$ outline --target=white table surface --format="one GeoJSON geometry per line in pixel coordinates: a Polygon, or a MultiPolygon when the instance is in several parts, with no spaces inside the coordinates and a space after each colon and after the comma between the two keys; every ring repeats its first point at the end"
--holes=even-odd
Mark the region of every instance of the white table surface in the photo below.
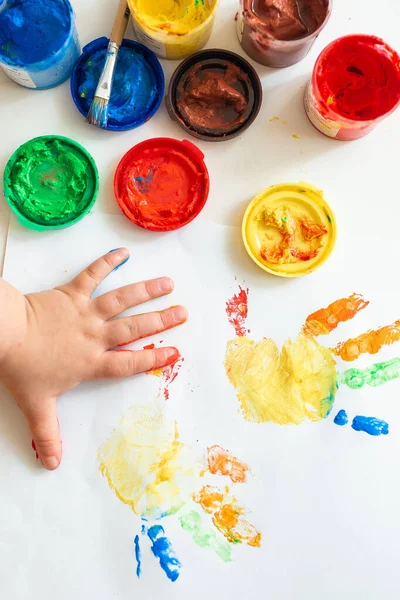
{"type": "MultiPolygon", "coordinates": [[[[343,143],[328,139],[313,128],[304,113],[302,99],[304,88],[318,54],[332,40],[347,33],[364,32],[381,36],[390,44],[399,46],[400,4],[390,0],[380,0],[379,5],[371,0],[335,0],[332,17],[307,58],[299,64],[286,69],[272,70],[253,63],[261,77],[265,95],[262,109],[256,123],[239,138],[222,144],[198,143],[205,154],[211,177],[211,195],[201,218],[213,223],[238,224],[246,204],[256,194],[269,185],[290,180],[308,180],[321,188],[336,212],[339,224],[339,236],[351,236],[352,226],[362,227],[366,237],[376,241],[383,229],[377,230],[376,217],[383,210],[392,216],[384,224],[384,236],[397,239],[400,208],[397,192],[398,182],[395,158],[398,154],[400,110],[366,138],[355,142],[343,143]],[[272,116],[280,117],[279,121],[269,122],[272,116]],[[292,138],[294,132],[300,139],[292,138]]],[[[101,177],[100,194],[94,210],[110,213],[119,212],[113,196],[113,175],[118,161],[129,148],[142,140],[156,136],[186,137],[178,125],[171,122],[164,107],[146,124],[138,129],[122,133],[106,132],[86,126],[71,100],[68,83],[49,91],[31,91],[17,85],[0,72],[0,173],[14,149],[30,138],[45,134],[67,135],[83,144],[94,155],[101,177]]],[[[116,0],[104,0],[102,11],[94,0],[73,1],[77,16],[78,28],[82,45],[109,32],[116,0]]],[[[236,38],[234,18],[238,2],[234,0],[222,0],[209,46],[226,48],[244,55],[236,38]]],[[[9,214],[3,196],[0,200],[0,267],[5,242],[9,214]]],[[[178,64],[174,61],[162,61],[167,81],[178,64]]]]}

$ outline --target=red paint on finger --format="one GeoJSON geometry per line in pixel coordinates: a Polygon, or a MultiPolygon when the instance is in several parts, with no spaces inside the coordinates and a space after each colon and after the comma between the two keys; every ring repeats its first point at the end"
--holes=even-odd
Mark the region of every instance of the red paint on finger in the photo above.
{"type": "Polygon", "coordinates": [[[35,443],[33,439],[32,440],[32,448],[35,452],[36,456],[37,461],[39,458],[38,452],[37,452],[35,443]]]}
{"type": "Polygon", "coordinates": [[[153,350],[155,347],[154,343],[147,345],[144,346],[144,350],[153,350]]]}
{"type": "Polygon", "coordinates": [[[184,361],[184,357],[179,357],[179,359],[165,368],[162,375],[162,389],[164,396],[165,400],[169,400],[169,387],[175,380],[178,375],[184,361]]]}

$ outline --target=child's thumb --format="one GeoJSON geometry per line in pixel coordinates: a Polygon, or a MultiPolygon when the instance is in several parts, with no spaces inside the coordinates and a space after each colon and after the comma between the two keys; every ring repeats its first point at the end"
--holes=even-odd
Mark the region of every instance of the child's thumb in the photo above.
{"type": "Polygon", "coordinates": [[[56,470],[60,464],[62,456],[62,446],[56,408],[56,399],[43,402],[38,413],[37,411],[28,415],[28,421],[36,451],[44,467],[49,470],[56,470]]]}

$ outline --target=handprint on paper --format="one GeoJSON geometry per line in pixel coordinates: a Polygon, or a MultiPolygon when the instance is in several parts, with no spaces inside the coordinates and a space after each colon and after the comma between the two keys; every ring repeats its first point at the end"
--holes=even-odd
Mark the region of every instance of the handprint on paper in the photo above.
{"type": "Polygon", "coordinates": [[[121,501],[131,507],[132,511],[141,519],[141,532],[134,538],[134,550],[137,562],[137,573],[139,577],[142,569],[142,546],[145,538],[149,542],[152,553],[169,579],[174,582],[179,576],[182,564],[175,553],[173,545],[166,535],[164,527],[168,522],[167,517],[177,517],[183,530],[189,533],[196,545],[213,550],[223,561],[231,561],[232,544],[242,543],[251,546],[261,546],[261,535],[245,517],[245,509],[240,506],[231,491],[232,486],[246,482],[249,469],[247,465],[217,445],[208,448],[205,457],[198,457],[191,448],[180,441],[177,423],[167,418],[159,405],[149,406],[133,406],[121,420],[118,426],[98,451],[101,473],[107,478],[110,487],[121,501]],[[209,479],[223,480],[223,488],[208,484],[209,479]],[[203,516],[196,509],[196,504],[203,509],[203,516]]]}
{"type": "MultiPolygon", "coordinates": [[[[248,290],[241,288],[227,303],[226,308],[229,322],[234,326],[237,338],[228,342],[225,363],[228,378],[236,390],[242,413],[246,420],[257,423],[270,422],[281,424],[300,424],[306,419],[317,421],[324,419],[330,414],[340,385],[345,385],[353,389],[359,389],[365,385],[377,386],[400,377],[400,358],[374,364],[366,369],[350,368],[340,375],[336,369],[336,358],[340,357],[343,361],[353,362],[362,354],[377,354],[383,346],[392,344],[400,340],[400,319],[390,325],[366,332],[330,348],[323,345],[316,339],[331,333],[340,324],[352,319],[370,304],[361,296],[356,294],[337,300],[328,306],[309,315],[301,331],[295,340],[287,340],[280,351],[272,339],[264,338],[257,343],[247,337],[246,320],[248,313],[248,290]]],[[[389,430],[388,424],[383,420],[372,417],[357,415],[352,422],[353,429],[375,435],[387,434],[389,430]]],[[[348,421],[347,413],[341,409],[333,421],[338,425],[346,425],[348,421]]]]}

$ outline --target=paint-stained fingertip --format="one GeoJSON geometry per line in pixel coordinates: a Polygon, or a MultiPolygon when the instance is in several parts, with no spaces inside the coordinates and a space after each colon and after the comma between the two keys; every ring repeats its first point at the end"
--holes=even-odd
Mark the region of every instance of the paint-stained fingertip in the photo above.
{"type": "Polygon", "coordinates": [[[166,348],[158,349],[158,353],[163,356],[164,362],[164,366],[168,366],[175,363],[176,362],[180,359],[181,355],[178,349],[173,347],[169,347],[171,348],[166,348]]]}
{"type": "Polygon", "coordinates": [[[115,258],[119,259],[120,261],[117,265],[113,270],[113,272],[117,271],[119,269],[124,265],[127,263],[130,258],[130,251],[126,248],[117,248],[109,251],[110,254],[117,254],[115,258]]]}

